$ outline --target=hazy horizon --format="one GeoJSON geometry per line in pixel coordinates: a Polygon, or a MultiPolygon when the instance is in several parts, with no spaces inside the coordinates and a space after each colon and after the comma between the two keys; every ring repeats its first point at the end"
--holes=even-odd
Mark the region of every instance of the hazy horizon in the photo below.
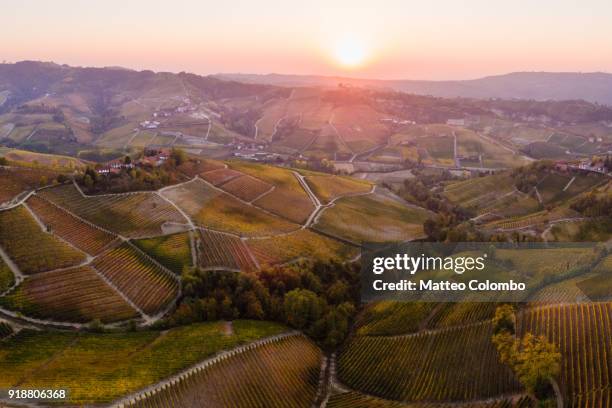
{"type": "Polygon", "coordinates": [[[0,27],[0,36],[11,40],[0,43],[0,58],[9,61],[34,60],[49,61],[76,66],[119,66],[132,69],[174,72],[186,71],[204,75],[222,73],[318,75],[370,79],[459,80],[516,72],[612,72],[612,27],[608,24],[612,11],[612,3],[598,0],[590,0],[587,6],[568,1],[542,1],[535,4],[526,1],[498,3],[475,0],[462,4],[448,0],[424,4],[392,0],[377,4],[355,1],[314,1],[307,4],[289,1],[282,2],[267,0],[256,3],[241,1],[225,4],[187,0],[172,3],[172,7],[160,1],[105,2],[97,3],[63,0],[51,3],[32,0],[4,3],[0,27]]]}

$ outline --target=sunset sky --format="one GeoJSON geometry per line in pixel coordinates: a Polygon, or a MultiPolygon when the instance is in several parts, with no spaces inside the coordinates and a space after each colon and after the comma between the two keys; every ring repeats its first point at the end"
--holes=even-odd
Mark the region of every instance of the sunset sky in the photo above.
{"type": "Polygon", "coordinates": [[[84,66],[113,66],[205,74],[225,72],[343,75],[356,77],[390,79],[462,79],[518,71],[612,71],[612,0],[541,0],[533,1],[451,0],[413,1],[405,0],[355,1],[316,0],[302,1],[241,1],[176,0],[172,1],[111,0],[99,1],[77,0],[0,0],[0,60],[11,62],[26,59],[42,60],[84,66]]]}

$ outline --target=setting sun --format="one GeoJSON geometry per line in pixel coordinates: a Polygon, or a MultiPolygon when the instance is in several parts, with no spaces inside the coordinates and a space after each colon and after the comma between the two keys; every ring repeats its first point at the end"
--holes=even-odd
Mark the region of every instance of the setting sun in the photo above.
{"type": "Polygon", "coordinates": [[[334,50],[334,57],[340,65],[349,68],[357,67],[363,64],[367,58],[367,54],[364,46],[358,40],[346,38],[337,43],[334,50]]]}

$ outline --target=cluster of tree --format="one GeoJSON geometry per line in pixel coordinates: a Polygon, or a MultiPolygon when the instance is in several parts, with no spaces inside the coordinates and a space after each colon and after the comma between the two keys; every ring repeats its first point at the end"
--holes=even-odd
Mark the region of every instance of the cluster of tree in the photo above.
{"type": "Polygon", "coordinates": [[[602,194],[598,194],[595,192],[591,192],[580,197],[574,202],[572,203],[571,208],[588,217],[612,217],[612,193],[602,194]]]}
{"type": "Polygon", "coordinates": [[[166,325],[186,324],[197,321],[244,318],[280,321],[302,331],[328,349],[333,349],[343,342],[349,332],[359,299],[359,270],[357,265],[321,261],[309,263],[265,269],[255,274],[230,274],[220,271],[189,270],[184,272],[184,296],[177,309],[172,316],[161,324],[166,325]]]}
{"type": "Polygon", "coordinates": [[[336,173],[332,162],[325,158],[310,158],[306,160],[293,160],[291,164],[292,167],[304,169],[332,174],[336,173]]]}
{"type": "Polygon", "coordinates": [[[603,161],[605,167],[608,171],[612,171],[612,157],[608,154],[604,160],[603,161]]]}
{"type": "Polygon", "coordinates": [[[245,109],[247,110],[221,106],[219,110],[221,114],[221,121],[227,128],[245,136],[253,137],[255,130],[255,123],[261,118],[262,113],[258,108],[245,109]]]}
{"type": "Polygon", "coordinates": [[[580,225],[578,230],[571,239],[577,242],[592,241],[606,241],[612,234],[612,217],[608,216],[603,218],[591,219],[581,224],[580,225]]]}
{"type": "MultiPolygon", "coordinates": [[[[64,117],[63,113],[60,108],[53,106],[48,105],[41,103],[42,104],[37,104],[23,105],[19,106],[16,111],[20,114],[49,114],[55,116],[57,115],[58,118],[62,118],[64,117]]],[[[62,120],[55,120],[58,122],[62,122],[62,120]]]]}
{"type": "Polygon", "coordinates": [[[398,188],[391,185],[385,184],[386,187],[392,190],[407,201],[426,208],[435,213],[424,222],[424,231],[429,241],[442,242],[482,242],[486,241],[497,242],[526,242],[541,241],[540,237],[522,233],[516,231],[509,234],[500,233],[486,234],[478,230],[476,226],[470,219],[474,214],[468,210],[452,203],[440,192],[439,187],[441,183],[456,178],[447,171],[437,172],[428,171],[418,164],[412,170],[414,178],[405,180],[402,186],[398,188]]]}
{"type": "Polygon", "coordinates": [[[456,206],[449,201],[441,194],[435,190],[435,186],[444,181],[455,178],[447,171],[436,173],[426,172],[419,168],[415,168],[411,171],[415,177],[404,180],[403,186],[398,189],[388,185],[384,185],[388,188],[393,189],[398,195],[408,201],[437,213],[452,215],[461,220],[468,218],[470,214],[467,211],[456,206]]]}
{"type": "Polygon", "coordinates": [[[173,173],[169,173],[162,168],[148,169],[140,168],[124,169],[116,174],[98,174],[96,170],[88,166],[84,173],[76,177],[77,181],[87,194],[110,193],[120,193],[134,191],[156,190],[166,185],[171,184],[176,180],[173,173]]]}
{"type": "Polygon", "coordinates": [[[8,166],[9,164],[8,160],[5,157],[1,156],[0,157],[0,166],[8,166]]]}
{"type": "Polygon", "coordinates": [[[492,340],[498,351],[501,362],[509,366],[515,373],[517,377],[527,390],[546,405],[546,401],[551,401],[554,397],[554,390],[551,382],[560,371],[561,355],[556,346],[548,341],[545,336],[536,336],[528,332],[521,338],[517,338],[516,333],[514,309],[511,305],[503,305],[497,308],[493,321],[494,327],[494,334],[492,340]]]}
{"type": "Polygon", "coordinates": [[[512,175],[516,188],[520,191],[526,193],[530,193],[531,191],[545,175],[545,173],[552,171],[554,167],[553,163],[549,161],[536,161],[531,164],[514,169],[512,175]]]}
{"type": "Polygon", "coordinates": [[[535,117],[540,116],[548,118],[555,122],[562,124],[597,122],[603,120],[609,120],[612,115],[612,108],[607,106],[589,102],[582,100],[545,101],[508,99],[491,99],[489,100],[474,100],[472,103],[485,109],[492,109],[503,112],[504,116],[516,120],[524,120],[528,117],[535,117]]]}
{"type": "MultiPolygon", "coordinates": [[[[289,136],[295,132],[299,128],[300,116],[296,115],[297,116],[287,116],[278,121],[276,125],[274,134],[272,136],[272,141],[276,141],[281,140],[289,136]]],[[[301,129],[302,132],[312,134],[311,138],[316,136],[316,132],[303,129],[301,129]]]]}
{"type": "Polygon", "coordinates": [[[436,214],[424,221],[424,231],[427,235],[429,240],[457,242],[464,241],[476,241],[483,240],[483,234],[477,231],[473,224],[468,221],[472,214],[465,209],[452,203],[437,190],[436,186],[442,182],[455,178],[447,171],[433,173],[417,167],[412,170],[415,177],[404,181],[403,185],[398,189],[388,185],[385,185],[407,201],[426,208],[436,214]]]}
{"type": "MultiPolygon", "coordinates": [[[[183,164],[189,159],[184,151],[177,149],[173,149],[168,159],[160,167],[153,167],[146,165],[134,166],[130,168],[126,166],[117,173],[100,174],[93,168],[88,166],[84,172],[75,178],[78,183],[88,194],[111,193],[119,193],[133,191],[139,191],[156,190],[168,185],[176,183],[181,176],[177,170],[177,167],[183,164]]],[[[134,164],[131,156],[125,156],[122,162],[126,165],[134,164]]]]}

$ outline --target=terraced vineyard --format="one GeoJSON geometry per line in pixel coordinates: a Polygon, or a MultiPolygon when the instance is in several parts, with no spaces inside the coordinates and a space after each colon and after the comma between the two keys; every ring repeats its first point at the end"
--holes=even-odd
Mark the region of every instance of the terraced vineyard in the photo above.
{"type": "Polygon", "coordinates": [[[103,322],[107,323],[139,317],[138,313],[118,294],[103,281],[92,268],[86,266],[69,269],[37,274],[27,279],[14,291],[7,296],[0,299],[0,303],[9,309],[21,312],[25,315],[39,318],[65,322],[85,323],[98,318],[103,322]]]}
{"type": "Polygon", "coordinates": [[[184,217],[170,204],[154,193],[137,193],[117,195],[97,196],[89,196],[85,197],[72,185],[64,185],[44,190],[38,193],[44,198],[72,212],[78,216],[94,224],[116,233],[134,238],[145,236],[159,235],[163,234],[162,225],[167,222],[186,223],[184,217]]]}
{"type": "Polygon", "coordinates": [[[0,212],[0,245],[24,274],[32,274],[45,271],[72,266],[80,263],[85,260],[85,254],[59,240],[52,235],[41,230],[40,226],[23,206],[0,212]]]}
{"type": "Polygon", "coordinates": [[[299,193],[286,189],[281,189],[277,188],[254,202],[254,204],[282,217],[287,219],[292,222],[303,224],[308,218],[315,208],[305,192],[299,193]]]}
{"type": "Polygon", "coordinates": [[[492,319],[495,313],[497,304],[488,302],[462,302],[460,303],[445,303],[437,312],[428,323],[428,327],[433,328],[440,328],[449,327],[480,322],[492,319]]]}
{"type": "Polygon", "coordinates": [[[605,300],[607,301],[612,300],[612,283],[609,278],[612,267],[612,254],[604,258],[597,266],[594,270],[595,275],[580,281],[576,284],[578,290],[592,300],[605,300]]]}
{"type": "Polygon", "coordinates": [[[453,404],[427,403],[412,403],[408,405],[400,402],[387,400],[365,395],[357,392],[348,392],[332,395],[327,403],[327,407],[332,408],[352,408],[356,407],[363,408],[534,408],[537,404],[528,397],[522,397],[515,401],[508,399],[502,399],[497,401],[453,404]]]}
{"type": "Polygon", "coordinates": [[[207,172],[205,172],[200,175],[203,179],[216,186],[221,185],[228,181],[239,177],[244,174],[234,170],[228,168],[228,169],[223,168],[223,169],[214,170],[207,172]]]}
{"type": "Polygon", "coordinates": [[[199,265],[204,268],[214,268],[216,267],[247,271],[257,269],[248,248],[241,239],[231,235],[208,230],[198,229],[199,237],[199,265]]]}
{"type": "Polygon", "coordinates": [[[385,301],[369,304],[360,315],[356,323],[358,335],[380,336],[397,335],[417,332],[426,321],[427,317],[432,314],[438,305],[430,302],[402,302],[385,301]]]}
{"type": "Polygon", "coordinates": [[[300,223],[304,223],[315,208],[311,200],[292,171],[287,169],[251,163],[235,162],[231,162],[230,167],[240,172],[249,174],[276,187],[271,193],[265,195],[254,202],[254,204],[293,222],[300,223]]]}
{"type": "Polygon", "coordinates": [[[414,239],[423,235],[423,223],[427,218],[427,212],[423,209],[408,206],[378,194],[364,196],[340,198],[334,206],[325,210],[319,217],[313,228],[346,239],[358,242],[363,241],[379,242],[388,241],[398,241],[414,239]]]}
{"type": "Polygon", "coordinates": [[[209,201],[206,205],[194,218],[194,222],[201,226],[210,228],[215,230],[228,232],[247,237],[272,235],[297,230],[299,226],[276,216],[267,213],[255,207],[247,205],[226,194],[222,194],[209,201]]]}
{"type": "Polygon", "coordinates": [[[245,201],[250,202],[261,196],[263,194],[271,190],[273,187],[272,185],[263,181],[247,175],[245,175],[233,179],[223,184],[221,188],[225,191],[245,201]]]}
{"type": "Polygon", "coordinates": [[[165,331],[151,330],[103,333],[44,331],[24,330],[9,339],[0,342],[0,386],[4,389],[19,386],[42,389],[63,387],[70,390],[67,404],[71,406],[96,405],[107,403],[162,380],[225,349],[231,349],[239,345],[284,332],[286,328],[278,324],[269,322],[237,320],[233,322],[233,333],[227,333],[223,322],[201,323],[169,329],[165,331]]]}
{"type": "Polygon", "coordinates": [[[338,375],[340,380],[351,388],[388,399],[402,401],[466,401],[495,397],[501,395],[518,392],[520,388],[510,369],[499,362],[497,352],[491,341],[492,327],[490,323],[481,323],[471,326],[444,330],[436,332],[394,337],[378,337],[358,336],[352,339],[340,355],[338,362],[338,375]]]}
{"type": "Polygon", "coordinates": [[[518,328],[521,335],[527,332],[545,336],[557,346],[562,355],[561,362],[561,371],[558,380],[566,404],[573,407],[592,407],[609,406],[612,402],[612,368],[609,363],[612,352],[612,303],[591,303],[587,304],[561,305],[529,309],[518,316],[518,328]]]}
{"type": "Polygon", "coordinates": [[[221,169],[225,167],[223,163],[219,161],[208,159],[200,159],[196,161],[190,160],[180,165],[178,168],[179,171],[189,177],[192,178],[202,173],[214,170],[221,169]]]}
{"type": "Polygon", "coordinates": [[[246,241],[248,246],[261,264],[271,265],[284,263],[301,258],[305,258],[325,260],[347,260],[353,258],[358,255],[358,249],[354,247],[313,232],[307,229],[301,229],[295,232],[275,237],[260,239],[250,239],[246,241]]]}
{"type": "Polygon", "coordinates": [[[192,265],[191,245],[189,233],[180,233],[176,234],[168,235],[147,239],[138,240],[132,241],[136,246],[170,270],[180,275],[184,267],[192,265]]]}
{"type": "Polygon", "coordinates": [[[146,314],[153,315],[159,312],[165,307],[176,297],[178,289],[178,282],[167,273],[136,250],[127,243],[110,251],[95,259],[92,265],[146,314]]]}
{"type": "Polygon", "coordinates": [[[352,178],[327,175],[307,175],[306,180],[309,185],[322,204],[326,204],[339,197],[349,194],[353,194],[366,193],[371,190],[372,185],[369,182],[352,178]]]}
{"type": "Polygon", "coordinates": [[[447,184],[444,189],[444,195],[452,202],[472,211],[478,215],[490,213],[498,217],[517,217],[524,216],[531,213],[540,211],[542,207],[538,200],[533,194],[529,195],[519,191],[515,188],[514,181],[510,174],[503,173],[484,177],[472,178],[447,184]]]}
{"type": "Polygon", "coordinates": [[[95,256],[111,243],[116,237],[111,234],[84,222],[47,201],[37,196],[33,196],[28,199],[27,204],[37,216],[47,227],[48,231],[52,232],[88,254],[95,256]]]}
{"type": "Polygon", "coordinates": [[[45,184],[50,183],[57,175],[57,173],[49,170],[24,168],[22,167],[8,168],[0,167],[0,204],[9,201],[21,193],[27,190],[31,190],[36,188],[41,187],[41,181],[45,182],[45,184]]]}
{"type": "Polygon", "coordinates": [[[219,360],[183,380],[148,397],[127,405],[131,407],[211,407],[307,407],[311,405],[316,395],[320,369],[321,351],[311,342],[303,336],[291,336],[261,345],[219,360]]]}
{"type": "Polygon", "coordinates": [[[209,186],[206,182],[198,178],[194,179],[194,180],[163,190],[162,195],[177,205],[191,217],[195,217],[205,207],[209,201],[218,196],[222,193],[209,186]]]}
{"type": "Polygon", "coordinates": [[[574,218],[580,216],[576,212],[568,208],[557,207],[550,211],[542,211],[519,217],[513,217],[508,219],[492,222],[486,225],[486,228],[507,230],[518,229],[536,225],[541,225],[566,218],[574,218]]]}

